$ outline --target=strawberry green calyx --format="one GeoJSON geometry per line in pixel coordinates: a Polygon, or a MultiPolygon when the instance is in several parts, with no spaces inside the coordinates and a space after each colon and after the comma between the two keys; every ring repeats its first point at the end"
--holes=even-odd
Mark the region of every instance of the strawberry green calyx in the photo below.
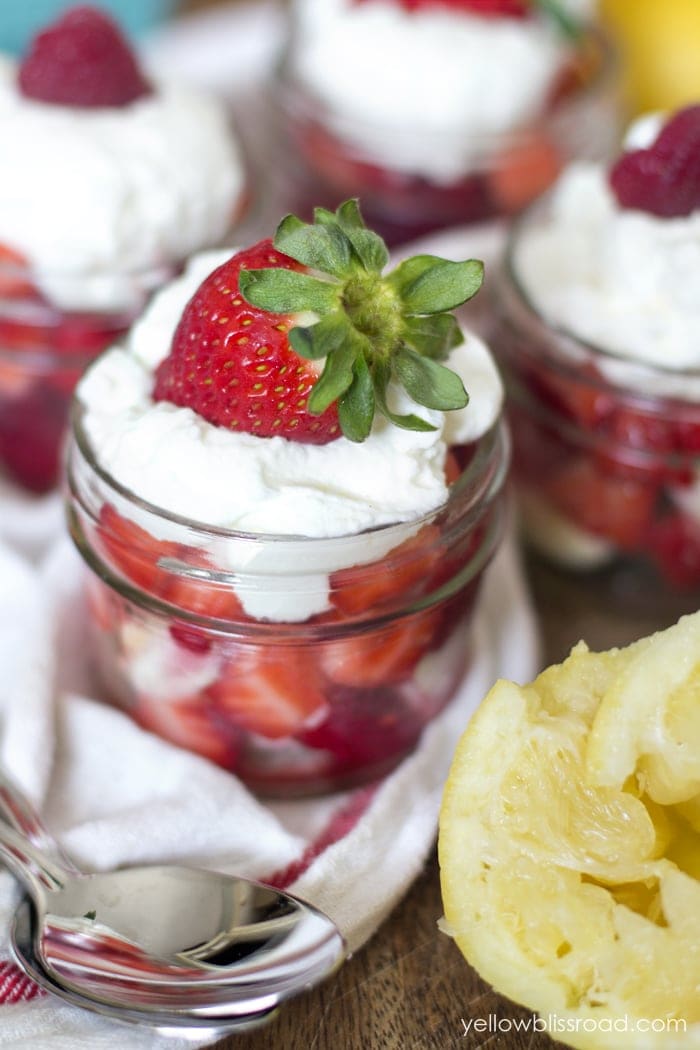
{"type": "Polygon", "coordinates": [[[463,408],[469,400],[460,377],[441,363],[464,339],[452,310],[472,298],[483,282],[483,264],[476,260],[453,262],[429,255],[420,255],[404,261],[388,274],[383,273],[390,257],[382,238],[366,228],[356,200],[348,200],[334,212],[316,208],[313,223],[305,223],[291,214],[281,221],[274,238],[274,248],[307,267],[310,272],[271,268],[240,270],[239,291],[251,305],[273,313],[303,315],[303,321],[289,331],[289,344],[302,359],[324,361],[323,369],[310,394],[308,412],[320,414],[336,401],[341,432],[352,441],[362,442],[369,434],[376,410],[400,428],[423,431],[436,428],[417,414],[398,414],[388,405],[389,382],[398,383],[419,406],[445,411],[463,408]]]}
{"type": "Polygon", "coordinates": [[[579,22],[566,8],[561,2],[561,0],[533,0],[533,6],[540,9],[544,15],[552,21],[564,35],[574,40],[578,38],[581,34],[582,28],[579,22]]]}

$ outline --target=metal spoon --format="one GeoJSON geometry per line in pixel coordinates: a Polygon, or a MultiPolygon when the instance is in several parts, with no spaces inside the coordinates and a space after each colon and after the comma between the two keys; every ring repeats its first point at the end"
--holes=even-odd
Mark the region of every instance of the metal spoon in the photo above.
{"type": "Polygon", "coordinates": [[[30,891],[37,909],[35,955],[48,975],[77,993],[136,1010],[176,1009],[196,1016],[243,1015],[266,1010],[331,973],[343,959],[343,941],[333,923],[318,910],[296,898],[248,880],[182,867],[140,867],[102,875],[82,875],[60,852],[28,801],[0,770],[0,812],[23,832],[22,836],[0,822],[0,854],[30,891]]]}
{"type": "Polygon", "coordinates": [[[226,1035],[247,1031],[268,1022],[278,1013],[277,1009],[263,1010],[249,1016],[230,1018],[206,1019],[156,1010],[142,1011],[112,1004],[95,998],[88,998],[60,984],[45,971],[35,953],[35,924],[34,911],[29,899],[25,897],[16,911],[11,930],[11,944],[14,958],[23,971],[37,984],[45,990],[70,1005],[93,1012],[117,1022],[131,1025],[146,1026],[161,1035],[200,1040],[204,1038],[222,1038],[226,1035]]]}

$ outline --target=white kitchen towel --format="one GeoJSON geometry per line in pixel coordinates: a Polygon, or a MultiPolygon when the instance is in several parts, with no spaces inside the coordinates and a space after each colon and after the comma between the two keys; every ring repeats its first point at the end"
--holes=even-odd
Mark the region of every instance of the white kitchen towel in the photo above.
{"type": "MultiPolygon", "coordinates": [[[[91,678],[85,645],[79,587],[81,566],[67,539],[60,538],[40,566],[33,565],[16,551],[0,543],[0,761],[38,806],[65,848],[85,870],[103,870],[128,863],[179,861],[274,881],[311,900],[334,917],[353,951],[358,949],[386,917],[420,871],[433,844],[442,789],[457,739],[484,694],[498,676],[529,681],[538,663],[537,632],[514,545],[508,542],[488,569],[474,624],[474,663],[456,699],[424,734],[419,747],[395,772],[376,785],[316,800],[265,803],[255,799],[233,775],[140,729],[123,714],[101,702],[91,678]]],[[[56,1050],[60,1047],[176,1047],[180,1044],[140,1030],[123,1028],[35,993],[8,962],[7,931],[17,892],[8,873],[0,873],[0,1047],[56,1050]]]]}

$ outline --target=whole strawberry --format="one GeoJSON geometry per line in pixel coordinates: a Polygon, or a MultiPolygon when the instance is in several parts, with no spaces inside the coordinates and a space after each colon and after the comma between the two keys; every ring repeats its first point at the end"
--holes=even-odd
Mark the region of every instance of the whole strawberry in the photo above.
{"type": "Polygon", "coordinates": [[[483,281],[483,266],[479,261],[453,262],[428,255],[411,257],[385,276],[388,254],[384,241],[364,226],[357,202],[350,199],[333,212],[317,208],[311,225],[289,214],[280,224],[273,241],[264,241],[235,255],[207,278],[189,302],[174,335],[170,353],[157,370],[153,397],[191,408],[210,423],[265,438],[279,435],[298,442],[324,444],[343,435],[356,442],[368,437],[376,410],[402,428],[431,431],[435,427],[415,413],[399,414],[387,402],[389,383],[401,385],[416,404],[443,411],[463,407],[469,400],[460,378],[440,362],[464,339],[452,310],[474,295],[483,281]]]}
{"type": "Polygon", "coordinates": [[[19,68],[18,82],[21,93],[26,97],[45,103],[84,108],[125,106],[151,93],[151,87],[140,70],[134,55],[116,23],[103,12],[88,6],[79,6],[66,11],[59,19],[36,36],[19,68]]]}

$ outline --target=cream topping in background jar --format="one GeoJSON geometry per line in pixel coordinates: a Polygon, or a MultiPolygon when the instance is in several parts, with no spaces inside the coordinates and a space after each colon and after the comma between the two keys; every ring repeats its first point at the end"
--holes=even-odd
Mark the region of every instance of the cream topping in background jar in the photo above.
{"type": "Polygon", "coordinates": [[[91,109],[47,104],[22,96],[16,85],[16,63],[0,57],[0,198],[4,201],[0,218],[0,242],[26,257],[40,291],[55,305],[64,310],[128,311],[135,296],[130,276],[180,261],[193,251],[221,241],[240,209],[245,180],[243,161],[225,108],[219,100],[195,88],[160,83],[153,93],[126,106],[91,109]]]}
{"type": "Polygon", "coordinates": [[[297,35],[290,59],[290,72],[328,109],[327,122],[344,140],[393,169],[449,182],[469,168],[485,145],[478,140],[506,133],[541,113],[557,73],[570,48],[555,25],[540,16],[531,19],[487,18],[438,7],[409,12],[390,0],[355,5],[348,0],[296,0],[297,35]]]}
{"type": "MultiPolygon", "coordinates": [[[[667,218],[619,206],[609,182],[605,166],[581,163],[570,166],[554,189],[547,217],[527,224],[516,243],[512,257],[516,275],[529,298],[551,323],[621,357],[671,370],[700,367],[700,344],[696,335],[700,327],[700,209],[684,217],[667,218]]],[[[628,149],[646,148],[654,141],[662,121],[655,115],[642,118],[630,128],[625,142],[628,149]]],[[[613,369],[614,361],[604,367],[613,369]]]]}

